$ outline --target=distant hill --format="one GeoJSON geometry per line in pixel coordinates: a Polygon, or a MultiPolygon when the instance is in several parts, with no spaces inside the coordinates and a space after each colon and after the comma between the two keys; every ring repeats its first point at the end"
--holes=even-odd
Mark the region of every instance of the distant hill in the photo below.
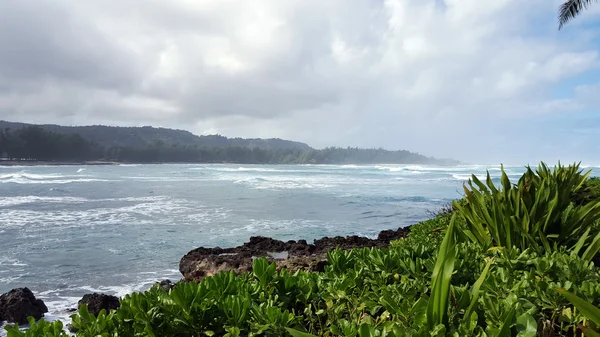
{"type": "Polygon", "coordinates": [[[161,146],[174,144],[207,147],[241,147],[256,148],[264,150],[280,150],[289,149],[308,150],[312,148],[304,143],[285,140],[276,138],[268,139],[253,139],[229,138],[218,135],[197,136],[188,131],[165,128],[157,128],[148,126],[140,127],[121,127],[97,125],[87,126],[64,126],[48,124],[44,125],[30,124],[4,121],[0,121],[0,129],[8,128],[14,131],[30,126],[36,126],[51,132],[66,134],[78,134],[84,139],[104,147],[122,147],[139,148],[157,145],[161,146]]]}
{"type": "Polygon", "coordinates": [[[380,149],[370,149],[330,147],[323,149],[314,149],[304,143],[278,139],[253,139],[229,138],[218,135],[198,136],[187,131],[164,128],[143,127],[79,126],[40,125],[0,121],[0,158],[4,161],[18,161],[22,160],[37,161],[103,161],[149,163],[233,163],[256,164],[411,164],[456,165],[460,162],[449,159],[438,159],[403,150],[391,151],[380,149]]]}

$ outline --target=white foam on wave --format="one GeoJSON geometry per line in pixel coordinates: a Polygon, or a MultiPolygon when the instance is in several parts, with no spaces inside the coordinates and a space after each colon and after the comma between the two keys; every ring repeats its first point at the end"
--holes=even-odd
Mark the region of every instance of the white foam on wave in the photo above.
{"type": "Polygon", "coordinates": [[[0,175],[0,179],[5,179],[20,178],[18,177],[34,180],[56,179],[65,177],[64,175],[42,174],[37,174],[21,172],[16,172],[18,173],[15,173],[0,175]]]}
{"type": "Polygon", "coordinates": [[[27,266],[27,264],[20,261],[21,260],[5,257],[1,257],[0,260],[0,266],[27,266]]]}
{"type": "Polygon", "coordinates": [[[0,284],[12,284],[14,283],[22,277],[18,275],[14,275],[12,276],[0,277],[0,284]]]}
{"type": "MultiPolygon", "coordinates": [[[[175,279],[181,276],[178,270],[174,269],[169,269],[159,272],[139,273],[145,275],[157,275],[153,277],[146,277],[132,283],[115,286],[101,286],[97,287],[89,286],[84,286],[65,289],[48,290],[36,293],[36,297],[43,300],[47,307],[49,312],[44,315],[44,320],[51,321],[59,320],[62,321],[66,332],[66,324],[71,322],[72,309],[77,307],[78,301],[82,298],[79,296],[74,296],[62,295],[65,293],[71,293],[75,292],[84,293],[90,293],[97,292],[122,297],[131,293],[144,291],[150,288],[154,283],[164,279],[175,279]]],[[[0,336],[6,336],[5,331],[0,323],[0,336]]],[[[19,326],[25,329],[28,325],[19,326]]]]}
{"type": "Polygon", "coordinates": [[[322,172],[321,167],[317,170],[302,169],[298,169],[299,165],[292,166],[279,166],[276,168],[272,167],[258,166],[251,166],[229,167],[208,166],[196,167],[192,167],[188,170],[197,171],[214,171],[218,173],[242,173],[246,172],[269,173],[309,173],[322,172]]]}
{"type": "Polygon", "coordinates": [[[248,219],[246,225],[237,228],[233,228],[229,230],[232,234],[237,234],[237,232],[247,232],[251,233],[282,230],[286,231],[290,228],[302,228],[303,230],[309,228],[319,228],[323,226],[322,221],[302,219],[248,219]]]}
{"type": "Polygon", "coordinates": [[[40,228],[51,228],[57,230],[62,230],[68,228],[92,227],[97,226],[126,224],[131,225],[156,225],[156,219],[161,219],[160,225],[170,225],[191,223],[198,224],[210,223],[227,217],[232,213],[230,209],[209,207],[186,199],[180,199],[163,196],[150,196],[144,197],[110,198],[109,199],[89,200],[89,206],[84,209],[71,209],[59,208],[52,210],[40,210],[36,208],[5,208],[0,213],[0,223],[4,229],[9,228],[25,228],[17,234],[22,238],[31,234],[35,235],[40,228]],[[119,201],[114,207],[108,207],[102,203],[108,201],[119,201]],[[94,207],[94,202],[101,202],[101,207],[94,207]],[[126,202],[131,204],[122,204],[126,202]]]}
{"type": "Polygon", "coordinates": [[[150,276],[145,276],[135,282],[111,286],[93,286],[87,285],[78,287],[78,289],[88,292],[92,292],[108,294],[120,297],[136,292],[144,291],[150,288],[155,283],[165,279],[172,279],[182,277],[178,269],[168,269],[167,270],[138,273],[140,275],[152,275],[150,276]]]}
{"type": "Polygon", "coordinates": [[[93,182],[110,181],[103,179],[93,178],[83,175],[72,175],[40,174],[20,172],[15,173],[0,175],[0,183],[30,184],[65,184],[79,182],[93,182]]]}
{"type": "Polygon", "coordinates": [[[407,174],[411,174],[415,175],[426,174],[426,172],[422,170],[412,170],[406,167],[390,166],[377,166],[373,167],[381,171],[385,171],[392,172],[392,173],[399,172],[407,174]]]}
{"type": "Polygon", "coordinates": [[[220,169],[221,171],[240,172],[284,172],[285,170],[263,167],[239,167],[234,169],[232,168],[226,168],[220,169]]]}
{"type": "Polygon", "coordinates": [[[333,187],[337,184],[333,183],[332,179],[328,179],[309,177],[293,177],[293,178],[278,176],[271,177],[260,177],[240,178],[233,181],[234,183],[248,185],[256,189],[271,189],[275,190],[296,189],[324,189],[333,187]]]}
{"type": "Polygon", "coordinates": [[[76,197],[53,197],[31,196],[19,196],[17,197],[0,197],[0,207],[8,207],[27,204],[34,203],[67,203],[71,204],[78,203],[83,203],[89,201],[88,199],[76,197]]]}
{"type": "MultiPolygon", "coordinates": [[[[463,181],[467,181],[472,178],[472,174],[452,174],[452,178],[455,180],[463,181]]],[[[507,175],[509,179],[509,180],[513,181],[514,180],[518,180],[521,176],[521,174],[514,174],[508,173],[507,175]]],[[[487,178],[485,174],[478,175],[480,174],[475,174],[475,176],[482,181],[487,178]]],[[[500,178],[500,174],[490,174],[491,179],[498,179],[500,178]]]]}
{"type": "Polygon", "coordinates": [[[442,166],[415,165],[408,165],[404,167],[409,170],[420,171],[441,171],[445,172],[466,171],[478,171],[485,170],[487,166],[481,165],[472,165],[450,166],[446,167],[442,166]]]}
{"type": "Polygon", "coordinates": [[[104,202],[108,201],[131,202],[158,202],[168,200],[169,198],[165,196],[135,197],[110,198],[96,199],[90,199],[78,197],[49,197],[29,195],[31,196],[1,197],[0,198],[0,207],[8,207],[36,203],[70,204],[79,204],[89,202],[104,202]]]}
{"type": "Polygon", "coordinates": [[[467,180],[471,179],[471,175],[467,174],[452,174],[453,179],[463,181],[469,181],[467,180]]]}
{"type": "Polygon", "coordinates": [[[0,257],[0,284],[14,284],[22,277],[28,274],[26,270],[27,264],[17,259],[5,257],[0,257]]]}

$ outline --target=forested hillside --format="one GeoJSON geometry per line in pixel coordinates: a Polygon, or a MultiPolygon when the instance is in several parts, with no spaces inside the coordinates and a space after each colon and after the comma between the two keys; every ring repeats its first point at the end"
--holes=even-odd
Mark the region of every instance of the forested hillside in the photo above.
{"type": "Polygon", "coordinates": [[[65,134],[77,134],[87,141],[93,142],[103,147],[127,147],[136,148],[177,144],[210,147],[227,147],[236,146],[256,148],[269,150],[286,149],[295,149],[306,150],[311,149],[307,144],[279,139],[253,139],[229,138],[218,135],[197,136],[188,131],[164,128],[157,128],[148,126],[140,127],[121,127],[97,125],[85,126],[38,125],[0,121],[0,129],[20,130],[25,127],[35,126],[49,132],[65,134]]]}
{"type": "Polygon", "coordinates": [[[212,136],[198,137],[186,131],[150,128],[128,128],[88,127],[97,132],[105,128],[114,134],[115,141],[111,143],[102,135],[86,132],[87,138],[73,131],[76,128],[64,128],[71,131],[63,133],[39,126],[26,125],[15,128],[0,128],[0,158],[12,161],[22,160],[37,161],[104,161],[150,163],[230,163],[253,164],[370,164],[374,163],[393,164],[421,164],[454,165],[457,161],[435,159],[404,150],[390,151],[379,149],[337,148],[332,147],[319,150],[310,148],[306,144],[275,139],[230,139],[220,136],[212,136]],[[211,140],[206,146],[196,139],[211,140]],[[102,143],[93,139],[103,138],[102,143]],[[131,130],[128,138],[126,130],[131,130]]]}

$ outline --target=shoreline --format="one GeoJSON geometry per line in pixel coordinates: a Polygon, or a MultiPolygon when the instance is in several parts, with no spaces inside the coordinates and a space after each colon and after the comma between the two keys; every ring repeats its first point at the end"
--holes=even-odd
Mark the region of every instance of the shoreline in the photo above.
{"type": "Polygon", "coordinates": [[[231,248],[222,248],[218,246],[208,247],[202,246],[191,250],[182,257],[179,262],[179,269],[184,281],[199,281],[205,277],[214,275],[219,272],[232,270],[239,274],[251,271],[253,258],[264,257],[271,261],[276,263],[278,269],[285,268],[292,272],[299,270],[312,271],[323,271],[327,261],[327,252],[336,248],[347,250],[365,248],[381,248],[388,247],[391,241],[406,238],[415,224],[407,226],[381,230],[375,239],[360,235],[333,236],[333,237],[324,236],[309,243],[305,240],[292,240],[284,241],[265,236],[250,236],[248,240],[242,244],[231,248]]]}
{"type": "MultiPolygon", "coordinates": [[[[304,240],[295,240],[283,241],[265,236],[250,236],[247,241],[234,247],[222,248],[218,246],[205,247],[201,246],[191,250],[181,257],[178,265],[179,279],[174,279],[158,277],[152,282],[144,282],[144,284],[153,286],[158,285],[168,290],[180,283],[197,282],[208,276],[212,276],[223,271],[233,271],[237,274],[252,271],[252,262],[255,257],[264,257],[270,262],[275,262],[278,270],[284,268],[293,272],[300,270],[312,272],[323,272],[327,263],[327,252],[336,249],[347,250],[365,248],[383,248],[388,247],[391,241],[407,237],[413,224],[403,227],[381,230],[375,239],[360,235],[332,236],[324,236],[313,240],[312,244],[304,240]]],[[[63,322],[65,332],[69,331],[67,326],[71,323],[70,316],[77,311],[80,302],[85,296],[94,294],[114,298],[119,301],[124,297],[109,291],[94,291],[87,292],[79,301],[61,307],[53,306],[48,302],[47,312],[40,318],[51,322],[57,320],[63,322]]],[[[21,287],[12,289],[31,289],[36,298],[43,301],[44,296],[25,285],[21,287]]],[[[4,321],[0,318],[0,337],[4,336],[3,326],[15,323],[4,321]]],[[[142,293],[149,289],[139,289],[128,293],[142,293]]],[[[27,328],[29,324],[21,324],[21,326],[27,328]]]]}
{"type": "Polygon", "coordinates": [[[19,161],[17,160],[0,160],[0,167],[25,166],[108,166],[131,165],[167,165],[171,164],[190,165],[255,165],[278,166],[285,166],[289,165],[296,166],[343,166],[347,165],[358,166],[387,165],[415,165],[441,167],[446,167],[451,168],[453,167],[466,166],[462,164],[456,165],[437,165],[413,163],[362,163],[356,164],[350,163],[328,164],[292,164],[270,163],[249,163],[227,162],[126,162],[104,161],[82,161],[78,162],[72,161],[48,161],[26,160],[19,161]]]}

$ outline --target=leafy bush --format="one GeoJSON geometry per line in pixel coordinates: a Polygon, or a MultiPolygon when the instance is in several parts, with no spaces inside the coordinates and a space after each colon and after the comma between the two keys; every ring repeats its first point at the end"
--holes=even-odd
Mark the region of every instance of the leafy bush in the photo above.
{"type": "Polygon", "coordinates": [[[579,190],[575,192],[572,198],[575,205],[584,205],[594,200],[600,199],[600,177],[591,177],[587,179],[579,190]]]}
{"type": "MultiPolygon", "coordinates": [[[[413,249],[417,249],[421,246],[425,246],[431,249],[437,249],[443,240],[445,232],[451,220],[451,215],[441,215],[431,219],[427,220],[411,226],[408,238],[401,238],[390,243],[391,247],[412,247],[413,249]]],[[[464,223],[464,218],[460,217],[456,219],[462,227],[464,223]]]]}
{"type": "Polygon", "coordinates": [[[58,321],[50,322],[43,320],[36,322],[32,316],[28,318],[30,328],[22,332],[19,328],[18,323],[13,326],[6,326],[5,328],[7,332],[7,337],[69,337],[63,330],[63,326],[62,322],[58,321]]]}
{"type": "MultiPolygon", "coordinates": [[[[462,336],[533,336],[542,322],[557,335],[566,336],[585,320],[579,311],[574,311],[568,301],[552,289],[565,288],[595,305],[600,305],[600,274],[594,265],[565,250],[540,254],[535,249],[519,250],[496,249],[485,251],[477,244],[455,241],[460,237],[457,231],[454,241],[447,241],[443,249],[394,247],[383,249],[365,248],[351,251],[335,250],[329,252],[330,264],[324,273],[278,271],[264,259],[255,259],[253,273],[236,276],[231,272],[223,272],[200,282],[180,283],[168,292],[159,287],[125,296],[119,309],[93,317],[84,306],[72,318],[80,336],[289,336],[289,329],[320,336],[431,336],[457,335],[462,336]],[[455,253],[453,269],[447,261],[455,253]]],[[[11,337],[64,336],[56,333],[60,322],[45,323],[41,321],[37,324],[52,327],[22,332],[10,327],[11,337]]],[[[446,232],[452,234],[449,226],[446,232]]]]}
{"type": "Polygon", "coordinates": [[[543,249],[549,252],[560,246],[567,246],[579,251],[583,247],[588,247],[583,256],[590,261],[600,249],[600,233],[598,223],[600,219],[600,199],[589,200],[585,205],[576,205],[573,201],[574,197],[588,198],[590,193],[581,193],[590,172],[582,174],[578,164],[565,167],[559,164],[552,172],[543,162],[535,173],[529,166],[516,185],[512,186],[502,166],[501,190],[495,186],[488,172],[485,185],[474,174],[468,183],[470,188],[464,187],[466,203],[454,202],[457,208],[466,221],[467,228],[464,232],[468,238],[486,248],[497,246],[524,249],[532,247],[543,249]]]}

